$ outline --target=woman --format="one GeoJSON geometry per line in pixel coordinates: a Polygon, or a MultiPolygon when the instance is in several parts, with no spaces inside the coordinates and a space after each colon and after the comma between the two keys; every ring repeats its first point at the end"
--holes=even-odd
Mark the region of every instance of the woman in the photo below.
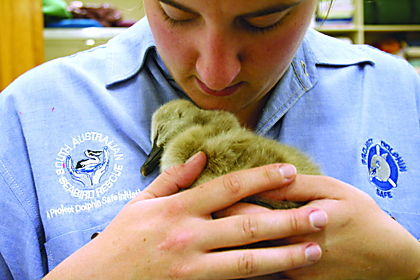
{"type": "Polygon", "coordinates": [[[350,46],[307,29],[317,0],[226,0],[220,1],[192,0],[144,0],[147,18],[101,47],[48,63],[22,76],[0,95],[0,133],[5,138],[0,148],[0,163],[2,206],[0,270],[4,278],[37,279],[48,273],[46,279],[129,279],[231,279],[261,277],[271,279],[416,279],[420,273],[420,228],[418,204],[419,80],[416,73],[405,62],[366,47],[350,46]],[[178,190],[189,186],[205,166],[205,154],[199,153],[184,164],[170,168],[160,176],[141,177],[139,169],[151,148],[149,137],[150,116],[158,106],[174,98],[189,98],[202,108],[232,111],[245,126],[259,133],[296,146],[313,156],[327,176],[297,175],[293,166],[281,163],[226,175],[184,193],[178,190]],[[305,207],[284,211],[273,211],[256,206],[237,203],[241,198],[257,193],[281,200],[310,201],[305,207]],[[95,155],[98,166],[78,169],[76,162],[84,162],[86,153],[95,155]]]}

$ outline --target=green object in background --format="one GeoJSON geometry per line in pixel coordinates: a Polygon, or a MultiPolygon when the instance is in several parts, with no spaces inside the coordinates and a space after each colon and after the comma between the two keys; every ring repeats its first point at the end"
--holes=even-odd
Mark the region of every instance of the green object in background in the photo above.
{"type": "Polygon", "coordinates": [[[401,24],[420,24],[420,0],[369,0],[364,2],[364,24],[380,24],[384,25],[388,24],[392,24],[396,25],[401,24]]]}
{"type": "Polygon", "coordinates": [[[42,10],[44,15],[46,16],[64,19],[72,18],[71,12],[67,11],[67,3],[63,0],[43,0],[43,6],[42,10]]]}

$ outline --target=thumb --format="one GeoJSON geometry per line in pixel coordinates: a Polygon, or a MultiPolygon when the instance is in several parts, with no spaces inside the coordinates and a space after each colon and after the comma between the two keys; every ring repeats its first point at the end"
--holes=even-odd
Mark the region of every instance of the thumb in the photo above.
{"type": "Polygon", "coordinates": [[[185,163],[179,164],[171,167],[166,170],[161,174],[146,188],[136,197],[129,203],[132,203],[143,200],[150,199],[167,196],[174,194],[179,192],[179,190],[187,188],[192,185],[197,178],[201,173],[205,167],[207,158],[204,152],[199,152],[194,155],[185,163]]]}

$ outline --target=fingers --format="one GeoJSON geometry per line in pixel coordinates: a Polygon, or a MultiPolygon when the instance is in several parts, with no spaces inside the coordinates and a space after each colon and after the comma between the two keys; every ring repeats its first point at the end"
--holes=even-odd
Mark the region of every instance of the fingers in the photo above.
{"type": "Polygon", "coordinates": [[[204,184],[182,194],[186,206],[190,211],[198,214],[207,215],[230,206],[245,197],[265,191],[281,187],[290,183],[294,178],[296,174],[296,170],[292,165],[286,164],[273,164],[252,169],[235,172],[225,175],[205,183],[204,184]]]}
{"type": "Polygon", "coordinates": [[[196,179],[201,173],[205,166],[206,162],[206,156],[204,152],[200,152],[190,158],[185,164],[180,164],[169,168],[161,174],[145,189],[135,198],[129,203],[133,203],[142,200],[155,198],[159,197],[168,196],[179,192],[180,189],[184,189],[190,186],[196,179]]]}
{"type": "Polygon", "coordinates": [[[229,207],[216,212],[211,215],[216,219],[219,218],[231,216],[242,214],[251,214],[271,211],[271,210],[265,207],[253,204],[239,202],[229,207]]]}
{"type": "Polygon", "coordinates": [[[333,178],[324,176],[319,176],[298,174],[293,182],[283,188],[280,188],[262,193],[258,195],[269,199],[276,200],[303,201],[301,202],[309,201],[326,199],[339,200],[351,194],[356,192],[362,195],[365,193],[347,184],[333,178]]]}
{"type": "Polygon", "coordinates": [[[240,246],[262,241],[270,240],[274,240],[286,238],[293,236],[299,236],[318,232],[325,228],[328,222],[327,214],[321,210],[305,207],[305,208],[286,210],[272,210],[265,212],[253,214],[232,216],[215,220],[209,223],[207,230],[209,236],[214,236],[214,238],[210,238],[202,245],[204,249],[216,249],[240,246]],[[223,229],[223,236],[219,234],[221,229],[223,229]]]}
{"type": "Polygon", "coordinates": [[[208,259],[203,262],[204,269],[208,269],[209,275],[212,275],[212,279],[229,279],[246,278],[270,274],[310,265],[315,263],[321,258],[322,250],[318,245],[311,243],[298,244],[280,247],[248,250],[248,249],[228,251],[216,252],[207,255],[208,259]],[[214,270],[214,267],[218,267],[217,271],[214,270]]]}

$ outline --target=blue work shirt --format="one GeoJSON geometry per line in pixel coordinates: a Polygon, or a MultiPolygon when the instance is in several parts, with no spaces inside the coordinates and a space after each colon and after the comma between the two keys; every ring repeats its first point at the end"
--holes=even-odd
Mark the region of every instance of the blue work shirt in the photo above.
{"type": "MultiPolygon", "coordinates": [[[[160,105],[177,98],[188,98],[173,79],[157,53],[147,20],[143,19],[125,32],[101,46],[67,57],[52,61],[25,73],[0,94],[0,253],[0,279],[39,279],[70,255],[89,241],[93,233],[103,230],[127,202],[141,192],[158,175],[158,171],[147,177],[141,177],[140,168],[151,148],[150,129],[151,115],[160,105]]],[[[374,198],[378,205],[416,237],[420,238],[420,205],[419,76],[406,61],[365,46],[349,45],[309,29],[289,68],[273,91],[255,129],[257,133],[297,147],[312,156],[326,175],[337,178],[362,190],[374,198]]]]}

